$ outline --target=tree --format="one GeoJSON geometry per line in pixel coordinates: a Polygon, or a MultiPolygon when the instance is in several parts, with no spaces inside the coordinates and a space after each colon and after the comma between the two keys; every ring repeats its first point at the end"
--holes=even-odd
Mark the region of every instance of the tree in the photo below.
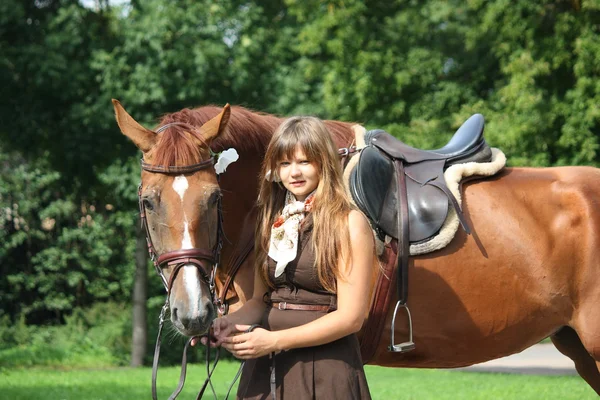
{"type": "MultiPolygon", "coordinates": [[[[279,3],[277,11],[263,12],[258,19],[263,23],[246,25],[239,33],[241,38],[262,38],[261,29],[267,25],[277,32],[278,40],[269,46],[268,59],[280,61],[265,72],[275,81],[272,111],[287,114],[307,112],[329,118],[358,121],[372,127],[384,128],[413,145],[430,149],[445,144],[451,133],[473,112],[482,112],[488,121],[486,133],[490,143],[504,149],[513,165],[597,164],[599,124],[598,115],[598,64],[594,61],[600,51],[597,28],[600,18],[597,4],[589,2],[545,0],[540,2],[474,1],[343,1],[315,1],[279,3]]],[[[259,5],[253,4],[248,9],[261,9],[259,5]]]]}
{"type": "MultiPolygon", "coordinates": [[[[125,246],[119,241],[123,237],[129,237],[136,217],[128,213],[136,206],[126,198],[116,199],[114,189],[101,181],[111,163],[127,159],[119,144],[126,142],[123,138],[107,135],[113,128],[110,109],[94,102],[103,96],[99,89],[95,70],[91,68],[92,54],[100,48],[112,45],[114,38],[107,29],[110,15],[83,8],[75,1],[18,2],[9,0],[0,6],[0,45],[4,49],[0,58],[1,77],[5,95],[0,103],[2,175],[1,222],[10,229],[3,231],[4,239],[0,251],[3,272],[7,279],[2,285],[6,300],[5,310],[13,317],[24,315],[28,322],[39,323],[59,321],[75,307],[89,305],[98,300],[126,300],[129,296],[133,245],[125,246]]],[[[125,169],[112,168],[113,172],[121,174],[125,169]]],[[[128,181],[122,174],[119,182],[128,181]]]]}

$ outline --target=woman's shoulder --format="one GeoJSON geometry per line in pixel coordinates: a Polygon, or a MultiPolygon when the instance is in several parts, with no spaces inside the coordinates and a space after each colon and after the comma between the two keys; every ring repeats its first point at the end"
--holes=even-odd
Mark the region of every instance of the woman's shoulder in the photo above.
{"type": "Polygon", "coordinates": [[[363,213],[354,209],[349,212],[348,217],[348,224],[351,238],[360,238],[366,235],[372,236],[372,230],[370,225],[367,219],[363,213]]]}
{"type": "Polygon", "coordinates": [[[370,226],[368,221],[366,217],[361,211],[354,209],[353,209],[349,211],[348,216],[348,221],[351,228],[357,228],[366,227],[370,229],[370,226]]]}

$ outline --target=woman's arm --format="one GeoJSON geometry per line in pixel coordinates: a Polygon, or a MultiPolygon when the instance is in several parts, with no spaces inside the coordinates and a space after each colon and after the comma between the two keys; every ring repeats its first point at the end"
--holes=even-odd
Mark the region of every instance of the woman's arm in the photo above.
{"type": "MultiPolygon", "coordinates": [[[[337,280],[337,310],[323,316],[312,322],[293,328],[272,332],[257,328],[254,332],[228,337],[223,345],[238,358],[256,358],[271,352],[296,348],[314,346],[328,343],[360,330],[369,306],[369,298],[373,264],[374,241],[371,229],[365,217],[359,211],[351,211],[349,215],[350,239],[352,255],[352,264],[341,267],[340,272],[344,278],[337,280]]],[[[236,330],[241,331],[246,330],[247,326],[238,325],[236,330]]]]}
{"type": "Polygon", "coordinates": [[[234,330],[236,325],[248,325],[257,324],[261,322],[266,306],[263,297],[265,293],[269,290],[263,281],[259,270],[255,269],[253,297],[239,309],[232,313],[217,319],[213,323],[213,333],[214,339],[213,346],[219,346],[223,341],[234,330]]]}
{"type": "Polygon", "coordinates": [[[234,324],[256,324],[261,322],[266,306],[264,299],[264,295],[270,290],[263,281],[259,270],[257,267],[254,274],[254,286],[252,298],[245,303],[242,307],[234,312],[223,317],[227,319],[234,324]]]}

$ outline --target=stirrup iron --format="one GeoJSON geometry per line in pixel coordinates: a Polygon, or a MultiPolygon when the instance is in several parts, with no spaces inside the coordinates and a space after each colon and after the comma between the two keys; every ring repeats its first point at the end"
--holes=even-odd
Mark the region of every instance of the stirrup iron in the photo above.
{"type": "Polygon", "coordinates": [[[412,318],[408,307],[406,304],[402,304],[401,301],[398,301],[395,307],[392,319],[391,330],[391,337],[390,346],[388,346],[388,351],[392,352],[396,352],[403,353],[415,349],[415,345],[413,341],[412,318]],[[395,332],[395,321],[397,313],[400,308],[405,308],[407,313],[409,326],[409,341],[398,344],[394,344],[395,332]]]}

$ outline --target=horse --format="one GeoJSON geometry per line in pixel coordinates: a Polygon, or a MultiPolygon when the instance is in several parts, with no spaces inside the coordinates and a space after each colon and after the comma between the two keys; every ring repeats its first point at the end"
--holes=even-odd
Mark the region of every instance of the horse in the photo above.
{"type": "MultiPolygon", "coordinates": [[[[431,368],[455,368],[468,366],[517,353],[549,337],[560,352],[573,360],[580,376],[600,395],[600,202],[600,170],[592,167],[570,166],[546,168],[505,168],[493,177],[464,184],[462,210],[472,230],[471,236],[460,230],[444,249],[410,258],[408,267],[410,274],[408,303],[412,309],[415,349],[405,353],[389,352],[386,345],[390,341],[392,309],[388,311],[382,333],[360,339],[377,341],[377,348],[369,364],[391,367],[431,368]]],[[[160,121],[160,133],[144,128],[129,115],[118,101],[112,100],[120,130],[143,152],[144,169],[141,174],[140,201],[147,214],[148,235],[158,255],[204,249],[204,254],[222,242],[219,266],[212,271],[217,299],[211,302],[211,285],[206,278],[211,266],[219,261],[208,257],[190,262],[179,259],[177,269],[173,264],[163,263],[160,268],[168,285],[171,321],[182,334],[190,336],[203,334],[216,314],[234,311],[252,296],[254,275],[252,248],[256,215],[254,208],[262,159],[272,133],[283,119],[239,107],[208,106],[166,114],[160,121]],[[212,166],[213,156],[229,148],[236,149],[240,158],[218,176],[212,166]],[[211,166],[187,171],[184,167],[208,161],[211,166]],[[164,166],[173,166],[172,173],[165,173],[164,166]]],[[[338,121],[325,121],[338,147],[348,148],[354,140],[352,124],[338,121]]],[[[408,336],[408,324],[405,320],[395,325],[396,336],[408,336]]]]}

